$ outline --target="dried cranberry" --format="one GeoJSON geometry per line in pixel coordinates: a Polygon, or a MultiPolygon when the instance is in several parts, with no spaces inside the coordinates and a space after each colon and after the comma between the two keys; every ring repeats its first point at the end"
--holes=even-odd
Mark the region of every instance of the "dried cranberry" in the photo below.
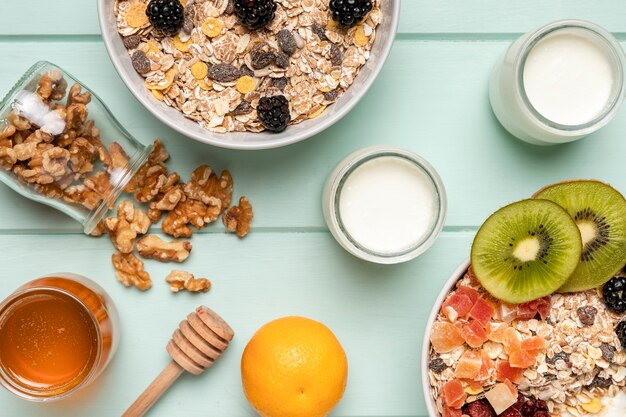
{"type": "Polygon", "coordinates": [[[510,408],[504,411],[499,417],[522,417],[522,415],[519,410],[516,409],[512,407],[510,407],[510,408]]]}
{"type": "Polygon", "coordinates": [[[484,400],[478,400],[473,402],[469,404],[463,409],[463,413],[468,415],[471,417],[494,417],[496,416],[495,412],[491,406],[487,401],[483,399],[484,400]]]}
{"type": "Polygon", "coordinates": [[[536,411],[533,417],[550,417],[550,415],[549,411],[536,411]]]}
{"type": "Polygon", "coordinates": [[[535,409],[535,403],[534,401],[529,399],[520,407],[520,413],[521,413],[523,417],[534,417],[535,409]]]}
{"type": "Polygon", "coordinates": [[[517,402],[510,407],[510,409],[512,408],[518,410],[520,409],[522,405],[526,402],[527,398],[524,396],[520,394],[518,396],[517,402]]]}
{"type": "Polygon", "coordinates": [[[549,409],[546,402],[542,400],[536,400],[535,403],[535,412],[548,412],[549,414],[549,409]]]}

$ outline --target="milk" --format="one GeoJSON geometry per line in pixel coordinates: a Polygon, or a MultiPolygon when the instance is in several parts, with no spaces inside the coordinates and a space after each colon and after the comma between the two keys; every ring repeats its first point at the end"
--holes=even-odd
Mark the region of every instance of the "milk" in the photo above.
{"type": "Polygon", "coordinates": [[[527,142],[538,145],[551,145],[565,143],[580,139],[600,129],[614,118],[623,102],[625,90],[624,73],[626,66],[626,57],[615,37],[602,28],[592,23],[578,20],[565,20],[551,23],[522,36],[512,43],[494,67],[489,83],[489,96],[493,111],[500,123],[513,135],[527,142]]]}
{"type": "Polygon", "coordinates": [[[563,125],[575,126],[591,122],[599,116],[609,105],[616,77],[616,69],[609,51],[594,39],[583,32],[564,29],[544,37],[530,50],[524,67],[523,80],[528,99],[535,109],[548,120],[563,125]]]}
{"type": "Polygon", "coordinates": [[[346,178],[341,190],[339,201],[339,216],[346,231],[353,240],[370,251],[385,254],[396,254],[410,250],[429,236],[437,219],[438,205],[437,193],[433,181],[424,170],[404,158],[396,156],[381,156],[368,161],[359,166],[346,178]]]}

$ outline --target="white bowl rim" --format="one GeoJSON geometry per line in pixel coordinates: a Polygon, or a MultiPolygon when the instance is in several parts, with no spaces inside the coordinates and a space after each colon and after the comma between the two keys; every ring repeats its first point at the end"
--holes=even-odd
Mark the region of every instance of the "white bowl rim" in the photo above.
{"type": "Polygon", "coordinates": [[[400,0],[382,0],[398,2],[391,17],[390,33],[381,49],[381,54],[376,62],[372,66],[370,75],[355,95],[338,109],[336,113],[302,131],[295,134],[278,136],[276,140],[260,141],[228,141],[228,133],[218,134],[207,130],[205,135],[187,131],[173,120],[169,118],[158,108],[157,103],[148,96],[143,94],[129,82],[127,82],[124,68],[120,57],[113,53],[113,36],[120,36],[116,33],[112,34],[106,31],[105,8],[107,3],[114,0],[98,0],[98,10],[100,30],[108,55],[124,84],[138,101],[155,117],[168,126],[182,135],[197,141],[222,148],[244,150],[254,150],[271,149],[285,146],[305,140],[327,129],[347,115],[364,96],[377,78],[383,67],[390,53],[395,40],[399,24],[400,10],[400,0]],[[217,134],[223,136],[218,138],[217,134]]]}
{"type": "Polygon", "coordinates": [[[424,398],[429,417],[442,417],[437,409],[435,401],[432,397],[428,368],[430,360],[430,331],[436,319],[440,309],[446,297],[457,282],[463,277],[470,265],[470,258],[468,257],[458,266],[446,282],[436,300],[426,324],[423,339],[421,359],[421,375],[424,398]]]}

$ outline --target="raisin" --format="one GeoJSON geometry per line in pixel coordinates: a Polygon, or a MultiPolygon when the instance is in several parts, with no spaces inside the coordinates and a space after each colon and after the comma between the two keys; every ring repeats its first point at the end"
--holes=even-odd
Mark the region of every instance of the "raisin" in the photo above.
{"type": "Polygon", "coordinates": [[[328,39],[326,35],[326,30],[324,26],[316,22],[312,25],[312,30],[314,34],[318,36],[320,40],[320,42],[327,41],[328,41],[328,39]]]}
{"type": "Polygon", "coordinates": [[[250,103],[246,101],[242,101],[231,113],[231,115],[236,116],[248,114],[253,111],[252,105],[250,103]]]}
{"type": "Polygon", "coordinates": [[[278,52],[275,57],[275,64],[280,68],[281,68],[285,69],[289,67],[290,59],[289,55],[283,52],[278,52]]]}
{"type": "Polygon", "coordinates": [[[220,82],[230,82],[235,80],[239,78],[240,74],[239,70],[231,64],[222,63],[211,66],[208,71],[208,77],[212,80],[220,82]]]}
{"type": "Polygon", "coordinates": [[[568,363],[570,359],[570,355],[566,353],[562,352],[558,352],[557,354],[556,352],[552,358],[546,357],[546,362],[551,365],[555,365],[557,361],[562,360],[566,363],[568,363]]]}
{"type": "Polygon", "coordinates": [[[337,99],[338,95],[338,91],[339,90],[335,89],[324,93],[324,99],[327,101],[331,102],[337,99]]]}
{"type": "Polygon", "coordinates": [[[240,76],[249,76],[254,77],[254,71],[247,66],[246,64],[242,64],[240,67],[239,72],[240,70],[240,76]]]}
{"type": "Polygon", "coordinates": [[[139,50],[134,52],[131,58],[132,64],[134,69],[140,74],[144,74],[148,73],[151,69],[151,65],[149,60],[144,52],[139,50]]]}
{"type": "Polygon", "coordinates": [[[447,368],[447,366],[444,361],[440,358],[436,358],[431,361],[428,368],[437,373],[441,372],[447,368]]]}
{"type": "Polygon", "coordinates": [[[332,65],[335,66],[341,66],[343,61],[343,55],[340,49],[337,45],[333,44],[331,47],[330,52],[330,60],[332,65]]]}
{"type": "Polygon", "coordinates": [[[137,48],[141,42],[141,40],[140,36],[136,35],[129,35],[131,36],[123,37],[123,43],[126,49],[131,50],[133,50],[137,48]]]}
{"type": "Polygon", "coordinates": [[[586,307],[581,307],[577,309],[577,313],[581,322],[585,325],[590,326],[594,324],[595,320],[598,310],[591,306],[584,306],[586,307]]]}
{"type": "Polygon", "coordinates": [[[288,79],[284,77],[280,77],[282,78],[273,78],[271,81],[271,85],[281,91],[283,91],[285,87],[286,87],[288,83],[288,79]]]}
{"type": "Polygon", "coordinates": [[[496,416],[495,412],[491,406],[486,400],[482,399],[483,400],[478,400],[471,403],[463,407],[463,414],[469,415],[471,417],[494,417],[496,416]]]}
{"type": "Polygon", "coordinates": [[[290,56],[294,54],[297,48],[297,45],[294,37],[291,31],[287,30],[288,29],[283,29],[277,34],[277,38],[279,46],[285,54],[290,56]]]}
{"type": "Polygon", "coordinates": [[[193,5],[194,4],[190,4],[185,7],[184,11],[183,24],[183,31],[190,36],[195,26],[194,22],[195,18],[195,9],[193,5]]]}
{"type": "Polygon", "coordinates": [[[603,378],[598,375],[596,375],[592,381],[588,386],[589,389],[595,388],[608,389],[612,384],[612,379],[610,378],[603,378]]]}
{"type": "Polygon", "coordinates": [[[224,12],[225,14],[230,15],[234,13],[235,11],[235,1],[233,0],[228,0],[228,3],[226,8],[224,12]]]}
{"type": "Polygon", "coordinates": [[[264,68],[274,62],[276,55],[269,47],[266,42],[263,42],[258,44],[253,47],[250,53],[251,57],[251,62],[252,68],[256,70],[264,68]]]}
{"type": "Polygon", "coordinates": [[[602,355],[603,359],[609,362],[612,362],[614,358],[614,355],[617,349],[613,346],[610,345],[606,343],[602,343],[601,347],[600,345],[600,350],[602,351],[602,355]]]}

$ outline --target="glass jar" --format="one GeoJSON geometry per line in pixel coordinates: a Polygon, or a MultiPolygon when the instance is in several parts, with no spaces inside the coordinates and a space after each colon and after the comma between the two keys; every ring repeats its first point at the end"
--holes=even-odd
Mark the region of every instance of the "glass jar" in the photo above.
{"type": "Polygon", "coordinates": [[[48,62],[38,62],[25,73],[0,104],[0,180],[18,193],[32,200],[51,206],[75,219],[83,225],[85,233],[90,234],[113,206],[125,186],[146,161],[152,148],[137,141],[122,127],[103,103],[93,92],[60,68],[48,62]]]}
{"type": "Polygon", "coordinates": [[[112,300],[98,284],[80,275],[65,273],[59,273],[33,280],[23,285],[0,304],[0,384],[17,396],[30,401],[52,401],[66,398],[93,382],[103,371],[113,358],[119,343],[119,317],[112,300]]]}
{"type": "Polygon", "coordinates": [[[333,236],[344,249],[361,259],[380,264],[394,264],[412,260],[427,250],[434,242],[442,230],[447,212],[447,198],[443,182],[433,167],[418,155],[400,148],[385,145],[365,148],[355,152],[340,162],[327,181],[323,196],[323,211],[326,222],[333,236]]]}
{"type": "Polygon", "coordinates": [[[577,20],[563,20],[554,22],[526,34],[516,40],[508,49],[496,64],[490,79],[489,91],[492,108],[500,123],[513,135],[529,143],[540,145],[551,145],[572,142],[596,131],[611,121],[618,111],[623,101],[625,92],[624,73],[626,66],[624,52],[614,36],[594,23],[577,20]]]}

